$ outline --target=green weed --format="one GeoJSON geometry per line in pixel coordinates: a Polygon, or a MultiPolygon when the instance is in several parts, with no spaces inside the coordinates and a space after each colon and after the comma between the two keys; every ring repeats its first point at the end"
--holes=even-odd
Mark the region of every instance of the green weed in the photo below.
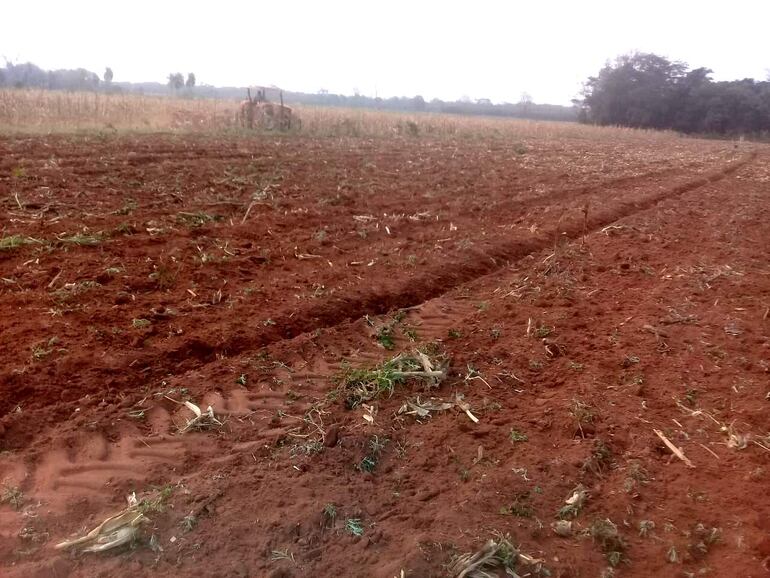
{"type": "Polygon", "coordinates": [[[541,325],[535,329],[535,336],[542,339],[547,337],[553,333],[554,328],[549,326],[541,325]]]}
{"type": "Polygon", "coordinates": [[[224,217],[217,215],[213,215],[202,212],[191,213],[187,212],[179,212],[177,215],[177,221],[189,227],[196,228],[200,227],[208,223],[223,220],[224,217]]]}
{"type": "Polygon", "coordinates": [[[197,525],[198,521],[197,517],[191,513],[183,518],[181,525],[184,533],[188,533],[192,531],[197,525]]]}
{"type": "Polygon", "coordinates": [[[385,447],[389,442],[389,438],[381,438],[375,435],[369,440],[369,452],[359,463],[357,467],[361,471],[370,473],[374,471],[378,463],[381,454],[385,447]]]}
{"type": "Polygon", "coordinates": [[[144,514],[155,513],[162,513],[165,509],[167,502],[172,495],[174,490],[173,485],[166,485],[161,488],[150,497],[143,498],[137,505],[137,509],[144,514]]]}
{"type": "Polygon", "coordinates": [[[67,244],[73,244],[79,246],[95,246],[101,243],[104,238],[100,235],[91,235],[83,233],[77,233],[72,236],[58,237],[58,240],[67,244]]]}
{"type": "Polygon", "coordinates": [[[577,518],[583,507],[588,497],[588,494],[585,488],[579,484],[570,493],[566,499],[564,504],[557,513],[557,518],[564,520],[577,518]]]}
{"type": "Polygon", "coordinates": [[[126,199],[123,206],[119,209],[113,212],[113,215],[118,215],[122,216],[131,214],[138,207],[137,202],[133,199],[126,199]]]}
{"type": "Polygon", "coordinates": [[[530,492],[527,491],[516,494],[513,501],[510,505],[502,507],[500,510],[500,514],[505,515],[511,515],[524,518],[529,518],[534,516],[535,512],[530,500],[531,499],[530,492]]]}
{"type": "Polygon", "coordinates": [[[356,518],[351,518],[346,520],[345,526],[345,530],[349,533],[355,536],[359,537],[364,534],[364,528],[361,520],[356,518]]]}
{"type": "Polygon", "coordinates": [[[392,327],[388,326],[383,326],[378,332],[376,338],[379,343],[387,350],[392,350],[395,348],[395,344],[392,327]]]}
{"type": "Polygon", "coordinates": [[[0,237],[0,250],[12,250],[22,246],[34,243],[43,243],[30,237],[26,237],[21,235],[16,234],[14,235],[0,237]]]}
{"type": "Polygon", "coordinates": [[[329,503],[324,506],[323,513],[324,517],[332,522],[336,518],[338,513],[336,505],[333,503],[329,503]]]}
{"type": "Polygon", "coordinates": [[[396,386],[410,379],[421,379],[430,387],[438,384],[446,375],[447,358],[442,354],[428,360],[420,359],[425,353],[419,351],[413,355],[402,354],[373,368],[347,368],[338,379],[340,384],[335,395],[344,395],[346,406],[351,409],[361,404],[384,395],[391,396],[396,386]],[[422,361],[433,364],[433,372],[426,372],[422,361]]]}
{"type": "Polygon", "coordinates": [[[593,522],[590,528],[590,534],[596,544],[597,542],[611,567],[617,567],[624,558],[624,554],[627,547],[625,540],[620,535],[617,526],[608,518],[606,519],[598,519],[593,522]]]}
{"type": "Polygon", "coordinates": [[[594,446],[590,455],[583,463],[582,470],[585,473],[590,473],[599,476],[603,475],[611,466],[612,462],[612,451],[600,438],[594,441],[594,446]]]}

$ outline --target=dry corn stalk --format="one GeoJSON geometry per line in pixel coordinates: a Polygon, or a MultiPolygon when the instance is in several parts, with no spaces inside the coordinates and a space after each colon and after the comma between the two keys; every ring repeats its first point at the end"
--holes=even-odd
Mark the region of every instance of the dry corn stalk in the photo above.
{"type": "Polygon", "coordinates": [[[530,576],[551,575],[542,565],[543,561],[519,552],[506,538],[501,537],[496,540],[490,539],[483,548],[474,554],[468,554],[458,557],[450,568],[451,575],[455,578],[492,578],[499,575],[498,571],[503,570],[509,576],[517,577],[522,576],[530,576]],[[517,573],[521,566],[526,566],[525,573],[521,575],[517,573]]]}
{"type": "Polygon", "coordinates": [[[179,429],[181,434],[194,429],[197,430],[207,429],[213,427],[218,427],[224,425],[216,418],[212,407],[209,405],[206,411],[202,411],[200,407],[189,401],[185,401],[184,405],[193,412],[194,416],[192,419],[187,420],[186,425],[179,429]]]}
{"type": "Polygon", "coordinates": [[[75,548],[83,552],[103,552],[131,542],[137,534],[139,525],[147,520],[137,506],[131,506],[113,517],[108,518],[84,536],[55,545],[55,549],[59,550],[75,548]]]}

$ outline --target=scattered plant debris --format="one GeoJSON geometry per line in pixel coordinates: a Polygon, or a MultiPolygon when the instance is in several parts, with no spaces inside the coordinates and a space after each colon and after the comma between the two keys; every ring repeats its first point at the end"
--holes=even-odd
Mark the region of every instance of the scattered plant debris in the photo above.
{"type": "Polygon", "coordinates": [[[372,369],[350,369],[342,376],[341,385],[346,405],[350,409],[383,395],[392,395],[396,385],[402,384],[409,380],[420,380],[430,388],[436,387],[447,377],[448,359],[431,360],[426,354],[415,350],[413,354],[402,354],[372,369]]]}
{"type": "Polygon", "coordinates": [[[447,402],[436,398],[430,398],[421,402],[419,395],[414,401],[408,400],[401,407],[398,411],[399,414],[414,415],[420,418],[430,417],[432,412],[441,412],[452,408],[455,404],[451,402],[447,402]]]}
{"type": "Polygon", "coordinates": [[[535,511],[531,503],[531,496],[529,491],[517,493],[510,505],[501,507],[500,514],[505,515],[510,515],[525,518],[530,518],[534,516],[535,511]]]}
{"type": "Polygon", "coordinates": [[[41,244],[44,242],[33,238],[16,234],[14,235],[0,237],[0,251],[5,250],[11,250],[26,245],[36,243],[41,244]]]}
{"type": "Polygon", "coordinates": [[[573,522],[568,520],[557,520],[551,524],[553,531],[559,536],[564,537],[568,537],[572,536],[573,530],[573,522]]]}
{"type": "Polygon", "coordinates": [[[497,572],[503,571],[509,576],[551,576],[550,571],[543,565],[543,561],[522,553],[512,545],[509,539],[502,537],[495,539],[490,539],[480,550],[473,554],[465,554],[457,557],[449,568],[451,576],[455,578],[490,578],[498,575],[497,572]]]}
{"type": "Polygon", "coordinates": [[[557,514],[558,519],[573,519],[577,517],[582,509],[588,496],[586,489],[582,485],[578,485],[573,489],[565,500],[565,504],[560,509],[557,514]]]}
{"type": "Polygon", "coordinates": [[[217,215],[213,215],[202,212],[197,212],[193,213],[187,212],[181,212],[177,213],[177,221],[191,228],[197,228],[211,222],[220,221],[224,219],[224,217],[217,215]]]}
{"type": "Polygon", "coordinates": [[[598,543],[610,566],[617,567],[624,558],[624,554],[627,547],[625,540],[620,535],[617,526],[608,518],[606,519],[598,519],[593,522],[590,529],[590,534],[594,541],[598,543]]]}
{"type": "Polygon", "coordinates": [[[20,510],[24,500],[24,495],[22,491],[19,487],[5,485],[1,494],[0,495],[0,504],[8,504],[16,510],[20,510]]]}
{"type": "Polygon", "coordinates": [[[179,428],[179,433],[185,433],[192,430],[197,430],[199,431],[223,426],[223,422],[217,419],[211,406],[208,406],[205,412],[197,405],[189,401],[185,401],[181,403],[186,406],[194,415],[193,419],[188,419],[185,425],[179,428]]]}

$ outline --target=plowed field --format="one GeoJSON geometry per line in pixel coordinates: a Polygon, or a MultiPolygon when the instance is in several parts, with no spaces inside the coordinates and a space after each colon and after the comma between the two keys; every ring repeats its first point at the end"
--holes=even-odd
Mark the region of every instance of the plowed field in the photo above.
{"type": "Polygon", "coordinates": [[[0,573],[4,576],[319,576],[430,577],[466,575],[453,566],[460,556],[506,538],[524,556],[507,560],[523,576],[766,576],[770,568],[770,503],[765,497],[770,459],[770,152],[764,146],[619,133],[617,138],[448,139],[412,138],[253,138],[180,135],[14,137],[0,139],[0,499],[0,573]],[[126,545],[102,554],[55,548],[124,509],[135,494],[143,518],[126,545]],[[441,378],[424,380],[425,366],[391,370],[420,350],[441,378]],[[187,427],[194,415],[185,400],[214,413],[206,428],[187,427]]]}

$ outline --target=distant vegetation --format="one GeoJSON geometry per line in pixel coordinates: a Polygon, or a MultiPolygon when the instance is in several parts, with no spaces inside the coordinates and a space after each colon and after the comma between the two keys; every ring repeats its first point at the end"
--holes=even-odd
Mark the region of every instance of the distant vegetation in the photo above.
{"type": "Polygon", "coordinates": [[[605,66],[597,76],[589,78],[584,87],[583,99],[574,102],[580,107],[581,121],[603,125],[617,125],[637,128],[670,129],[686,133],[730,135],[770,135],[770,83],[748,79],[725,82],[715,82],[710,78],[711,70],[706,68],[690,70],[686,63],[672,61],[654,54],[637,53],[620,57],[605,66]]]}
{"type": "MultiPolygon", "coordinates": [[[[487,99],[448,101],[436,99],[426,101],[422,96],[382,98],[359,95],[345,96],[323,90],[313,93],[283,91],[286,103],[314,106],[414,113],[427,112],[460,115],[480,115],[540,120],[581,121],[588,124],[609,125],[649,129],[668,129],[685,133],[760,136],[770,136],[770,82],[748,79],[718,83],[710,78],[712,71],[706,68],[690,69],[687,64],[670,60],[654,54],[635,53],[618,57],[585,83],[581,99],[575,99],[573,107],[535,103],[524,93],[517,103],[494,104],[487,99]]],[[[27,88],[130,95],[182,97],[186,99],[232,101],[245,99],[246,87],[218,87],[198,84],[195,74],[169,73],[167,83],[154,82],[134,83],[113,81],[113,70],[107,67],[101,79],[96,73],[83,69],[45,71],[32,63],[16,64],[8,62],[0,71],[0,88],[27,88]]],[[[268,89],[268,99],[278,100],[278,89],[268,89]]],[[[108,117],[108,113],[101,111],[95,116],[108,117]]],[[[208,117],[212,114],[208,107],[203,107],[208,117]]],[[[217,107],[216,114],[221,114],[221,107],[217,107]]]]}
{"type": "MultiPolygon", "coordinates": [[[[97,74],[82,68],[46,71],[31,63],[17,64],[7,62],[5,67],[0,69],[0,87],[23,88],[42,88],[54,90],[96,90],[100,85],[100,79],[97,74]]],[[[112,71],[108,68],[105,72],[105,86],[110,86],[112,79],[112,71]]]]}
{"type": "MultiPolygon", "coordinates": [[[[246,97],[246,87],[218,87],[198,84],[194,73],[189,73],[186,80],[183,74],[178,72],[169,73],[167,83],[153,82],[130,83],[114,81],[112,68],[106,68],[102,81],[96,73],[83,69],[46,71],[31,63],[17,64],[7,63],[5,68],[0,68],[0,87],[13,88],[35,88],[76,91],[97,91],[115,93],[131,93],[152,96],[169,95],[203,98],[242,100],[246,97]]],[[[362,108],[389,111],[414,112],[431,112],[452,114],[498,116],[539,120],[577,121],[577,111],[576,107],[534,103],[525,93],[517,103],[494,104],[487,99],[448,101],[436,99],[426,101],[422,96],[382,98],[365,96],[358,94],[351,96],[330,93],[322,89],[315,93],[283,91],[286,103],[349,108],[362,108]]],[[[277,90],[267,91],[270,98],[277,99],[277,90]]]]}
{"type": "Polygon", "coordinates": [[[426,101],[422,96],[408,97],[394,97],[385,99],[360,95],[347,96],[322,92],[316,93],[285,93],[287,100],[309,105],[330,106],[409,112],[428,112],[465,115],[478,115],[560,121],[577,121],[577,110],[573,107],[534,103],[525,96],[518,103],[508,103],[494,104],[487,99],[448,101],[437,99],[426,101]]]}
{"type": "MultiPolygon", "coordinates": [[[[185,91],[170,91],[163,96],[150,96],[127,92],[101,91],[69,91],[38,89],[0,89],[0,134],[22,132],[123,131],[196,131],[212,133],[233,131],[243,135],[259,133],[242,129],[238,119],[239,103],[234,100],[207,98],[183,98],[185,91]]],[[[671,134],[583,125],[576,123],[556,123],[501,117],[381,110],[327,106],[293,105],[293,111],[301,121],[301,129],[293,125],[290,132],[311,136],[328,137],[486,138],[515,139],[519,141],[518,154],[528,154],[528,139],[559,138],[569,135],[585,138],[642,139],[659,138],[665,140],[675,137],[671,134]]]]}

